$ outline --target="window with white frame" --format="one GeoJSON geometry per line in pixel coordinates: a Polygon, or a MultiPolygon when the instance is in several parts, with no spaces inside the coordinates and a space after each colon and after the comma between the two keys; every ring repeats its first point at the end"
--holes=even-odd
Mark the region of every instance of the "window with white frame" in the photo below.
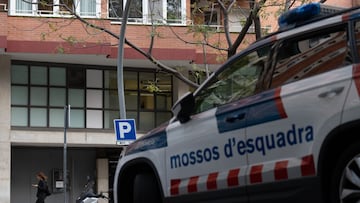
{"type": "Polygon", "coordinates": [[[32,4],[26,1],[22,0],[12,0],[12,3],[10,5],[10,11],[13,11],[18,14],[32,14],[32,4]]]}
{"type": "Polygon", "coordinates": [[[101,5],[101,0],[10,0],[10,15],[20,15],[43,16],[59,16],[70,15],[72,11],[83,17],[90,17],[88,18],[100,17],[101,5]]]}
{"type": "Polygon", "coordinates": [[[78,6],[76,6],[77,10],[77,14],[78,13],[81,15],[79,16],[94,17],[100,16],[100,12],[101,6],[100,8],[101,2],[101,0],[78,0],[77,2],[78,6]]]}
{"type": "Polygon", "coordinates": [[[166,12],[167,16],[166,17],[167,23],[173,23],[180,24],[182,23],[185,16],[183,14],[185,11],[182,9],[185,8],[181,5],[185,3],[185,2],[177,0],[167,0],[167,8],[166,12]]]}
{"type": "MultiPolygon", "coordinates": [[[[232,32],[239,32],[242,30],[246,20],[250,13],[250,11],[249,9],[239,8],[234,8],[229,14],[229,31],[232,32]]],[[[253,32],[253,26],[248,30],[251,32],[253,32]]]]}
{"type": "Polygon", "coordinates": [[[141,22],[144,14],[143,11],[143,0],[132,0],[129,10],[129,16],[128,20],[131,22],[141,22]]]}
{"type": "Polygon", "coordinates": [[[204,18],[204,25],[206,25],[213,28],[218,31],[219,31],[223,28],[222,27],[220,19],[220,13],[219,8],[213,8],[215,9],[208,10],[203,12],[204,18]]]}
{"type": "Polygon", "coordinates": [[[163,14],[164,2],[166,1],[158,0],[148,0],[148,9],[147,22],[150,23],[152,22],[157,23],[163,23],[165,19],[163,14]]]}
{"type": "Polygon", "coordinates": [[[42,12],[46,14],[52,14],[54,9],[54,4],[53,0],[41,0],[37,2],[37,8],[38,12],[42,12]]]}
{"type": "MultiPolygon", "coordinates": [[[[191,9],[192,16],[190,17],[195,25],[204,25],[214,29],[215,30],[220,32],[224,30],[224,17],[219,4],[215,2],[204,0],[193,0],[194,3],[191,9]]],[[[228,13],[228,20],[229,32],[240,32],[242,29],[250,12],[249,8],[240,6],[241,5],[234,5],[228,13]]],[[[252,25],[248,31],[248,33],[254,33],[254,28],[252,25]]]]}
{"type": "Polygon", "coordinates": [[[109,18],[121,18],[123,14],[123,0],[109,0],[108,10],[109,18]]]}
{"type": "Polygon", "coordinates": [[[218,3],[216,3],[209,1],[203,0],[199,0],[191,9],[193,23],[197,25],[202,25],[207,26],[211,28],[215,31],[221,31],[223,26],[221,22],[221,16],[220,7],[218,3]]]}
{"type": "MultiPolygon", "coordinates": [[[[150,24],[151,23],[158,23],[181,24],[186,24],[186,0],[132,0],[131,5],[129,11],[129,22],[150,24]]],[[[109,18],[121,18],[123,14],[123,11],[127,0],[110,0],[108,7],[109,14],[109,18]]]]}

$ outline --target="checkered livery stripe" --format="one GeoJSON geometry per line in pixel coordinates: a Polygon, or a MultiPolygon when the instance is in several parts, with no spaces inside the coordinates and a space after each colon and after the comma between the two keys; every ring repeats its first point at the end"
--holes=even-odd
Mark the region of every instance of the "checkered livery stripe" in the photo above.
{"type": "Polygon", "coordinates": [[[170,182],[170,195],[172,196],[189,194],[193,193],[224,189],[235,187],[280,181],[310,176],[314,176],[316,174],[313,156],[309,155],[298,159],[284,160],[278,161],[274,163],[253,165],[246,172],[246,168],[237,168],[224,172],[215,172],[201,176],[195,176],[184,179],[172,179],[170,182]]]}

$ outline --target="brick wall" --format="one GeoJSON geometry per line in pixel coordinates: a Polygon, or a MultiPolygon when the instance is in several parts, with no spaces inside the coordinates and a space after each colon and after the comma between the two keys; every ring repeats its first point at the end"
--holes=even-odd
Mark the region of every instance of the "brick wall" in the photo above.
{"type": "MultiPolygon", "coordinates": [[[[113,37],[106,33],[86,26],[78,20],[74,19],[46,18],[13,16],[9,16],[6,21],[0,21],[0,23],[7,22],[7,40],[34,41],[39,41],[62,42],[67,39],[67,40],[80,43],[83,42],[103,44],[102,43],[115,45],[119,44],[117,38],[113,37]]],[[[167,48],[190,49],[195,49],[200,52],[202,52],[202,47],[183,42],[196,42],[196,40],[200,40],[200,38],[188,33],[188,28],[184,26],[173,27],[173,31],[179,35],[183,40],[179,40],[168,27],[164,26],[156,28],[157,37],[155,38],[154,48],[167,48]]],[[[151,31],[151,26],[137,25],[127,25],[126,38],[133,43],[141,48],[145,48],[149,47],[151,31]]],[[[113,24],[108,20],[89,20],[90,22],[103,27],[112,32],[118,35],[120,28],[120,24],[113,24]]],[[[214,44],[217,43],[226,46],[227,44],[223,33],[218,33],[213,35],[210,39],[214,44]]],[[[208,49],[208,53],[215,52],[213,49],[208,49]]],[[[243,44],[244,48],[248,44],[243,44]]],[[[237,34],[233,34],[234,38],[237,34]]],[[[250,36],[249,41],[252,40],[250,36]]]]}

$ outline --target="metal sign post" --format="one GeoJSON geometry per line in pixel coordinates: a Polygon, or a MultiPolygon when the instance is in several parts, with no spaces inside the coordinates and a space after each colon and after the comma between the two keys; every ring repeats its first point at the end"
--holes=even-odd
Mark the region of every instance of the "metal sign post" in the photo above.
{"type": "Polygon", "coordinates": [[[122,22],[120,28],[119,43],[118,47],[117,66],[117,82],[118,88],[119,108],[120,118],[125,119],[127,119],[126,118],[125,98],[124,93],[123,74],[124,62],[124,53],[125,35],[127,23],[131,2],[133,0],[127,0],[125,6],[122,18],[122,22]]]}
{"type": "Polygon", "coordinates": [[[67,133],[67,129],[69,125],[70,121],[70,105],[64,107],[64,136],[63,153],[63,180],[64,198],[64,203],[66,203],[68,202],[67,195],[67,133]]]}

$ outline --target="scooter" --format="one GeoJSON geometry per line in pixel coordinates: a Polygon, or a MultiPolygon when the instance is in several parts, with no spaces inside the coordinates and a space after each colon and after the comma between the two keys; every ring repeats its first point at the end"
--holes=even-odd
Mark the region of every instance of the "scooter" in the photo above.
{"type": "Polygon", "coordinates": [[[76,203],[98,203],[98,199],[101,198],[106,199],[110,199],[101,193],[99,194],[95,194],[93,188],[95,184],[95,182],[88,177],[88,181],[86,185],[85,183],[84,189],[81,193],[79,197],[76,199],[76,203]]]}

